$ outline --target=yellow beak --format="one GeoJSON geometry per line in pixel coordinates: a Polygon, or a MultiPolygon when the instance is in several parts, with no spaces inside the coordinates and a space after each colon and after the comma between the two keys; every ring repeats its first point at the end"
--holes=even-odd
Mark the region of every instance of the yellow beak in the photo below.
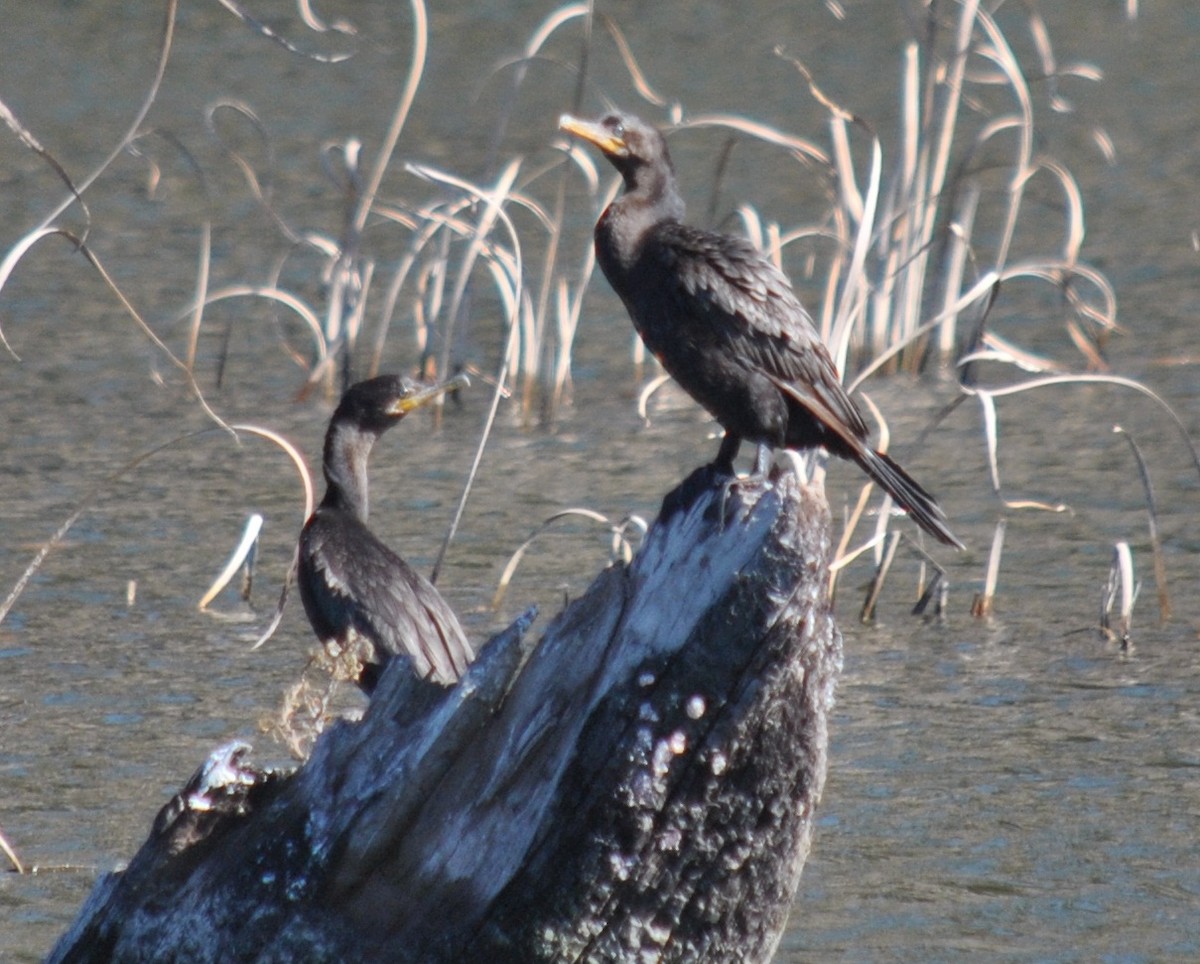
{"type": "Polygon", "coordinates": [[[559,124],[559,129],[578,137],[594,145],[607,155],[618,156],[624,154],[626,147],[625,142],[597,123],[587,121],[565,114],[560,117],[559,124]]]}
{"type": "Polygon", "coordinates": [[[448,392],[469,386],[470,380],[466,374],[459,374],[452,378],[432,386],[424,388],[402,398],[397,399],[388,410],[389,415],[404,415],[431,402],[448,392]]]}

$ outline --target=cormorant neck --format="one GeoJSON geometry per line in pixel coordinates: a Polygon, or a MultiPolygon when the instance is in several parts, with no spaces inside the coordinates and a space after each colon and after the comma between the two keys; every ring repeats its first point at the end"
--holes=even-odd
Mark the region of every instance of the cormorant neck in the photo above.
{"type": "Polygon", "coordinates": [[[330,427],[325,440],[323,465],[327,488],[321,507],[339,509],[354,514],[360,521],[367,522],[369,507],[367,465],[371,450],[378,436],[352,423],[336,423],[330,427]]]}
{"type": "Polygon", "coordinates": [[[640,162],[622,171],[625,188],[624,196],[620,200],[625,207],[635,207],[646,211],[656,221],[673,220],[682,222],[685,212],[685,206],[678,189],[673,165],[668,156],[655,163],[640,162]]]}
{"type": "Polygon", "coordinates": [[[629,271],[638,258],[647,234],[659,224],[682,221],[685,210],[684,203],[678,191],[672,168],[668,159],[663,165],[642,163],[622,171],[625,183],[625,192],[611,204],[597,223],[596,232],[601,266],[612,281],[612,271],[629,271]]]}

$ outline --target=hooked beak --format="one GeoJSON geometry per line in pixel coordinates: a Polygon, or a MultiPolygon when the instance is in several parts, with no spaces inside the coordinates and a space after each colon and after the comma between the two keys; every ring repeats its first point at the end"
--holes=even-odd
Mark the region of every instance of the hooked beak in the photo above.
{"type": "Polygon", "coordinates": [[[388,410],[388,415],[402,416],[435,400],[446,393],[469,386],[470,380],[466,374],[458,374],[452,378],[432,386],[420,389],[395,401],[388,410]]]}
{"type": "Polygon", "coordinates": [[[560,117],[559,124],[559,129],[580,138],[585,141],[594,145],[608,156],[623,156],[626,152],[626,146],[624,140],[615,136],[600,124],[584,120],[565,114],[560,117]]]}

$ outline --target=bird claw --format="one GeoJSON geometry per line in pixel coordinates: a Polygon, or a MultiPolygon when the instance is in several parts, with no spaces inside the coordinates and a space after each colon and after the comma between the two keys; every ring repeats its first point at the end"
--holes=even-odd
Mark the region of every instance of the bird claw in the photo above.
{"type": "Polygon", "coordinates": [[[706,481],[705,490],[720,488],[720,497],[715,506],[709,508],[705,514],[708,521],[717,523],[719,531],[724,531],[726,525],[732,521],[736,514],[737,504],[732,498],[736,490],[746,481],[733,470],[731,466],[727,466],[719,459],[702,467],[689,477],[689,481],[694,478],[702,478],[706,481]]]}

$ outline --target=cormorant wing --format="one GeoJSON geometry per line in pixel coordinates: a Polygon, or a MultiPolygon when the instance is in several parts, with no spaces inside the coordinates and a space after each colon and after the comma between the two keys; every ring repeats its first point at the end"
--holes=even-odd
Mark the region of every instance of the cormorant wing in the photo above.
{"type": "Polygon", "coordinates": [[[697,342],[721,348],[745,366],[763,373],[838,435],[845,431],[862,440],[870,433],[858,409],[843,388],[829,353],[785,275],[748,241],[671,222],[658,226],[657,237],[643,248],[643,257],[661,258],[663,263],[654,276],[669,280],[662,295],[674,301],[673,315],[697,342]]]}
{"type": "Polygon", "coordinates": [[[419,676],[430,675],[439,682],[448,683],[457,680],[472,659],[472,652],[453,614],[434,586],[383,544],[377,541],[363,554],[366,577],[370,582],[364,588],[370,604],[359,606],[356,622],[390,654],[409,655],[419,676]],[[369,561],[370,556],[380,556],[379,562],[369,561]]]}
{"type": "Polygon", "coordinates": [[[333,635],[351,629],[370,640],[383,654],[408,656],[418,677],[430,676],[443,684],[456,681],[474,656],[453,612],[433,586],[357,521],[344,517],[329,531],[337,534],[337,540],[324,540],[319,514],[315,525],[308,528],[306,554],[320,578],[309,582],[321,613],[333,624],[333,635]]]}

